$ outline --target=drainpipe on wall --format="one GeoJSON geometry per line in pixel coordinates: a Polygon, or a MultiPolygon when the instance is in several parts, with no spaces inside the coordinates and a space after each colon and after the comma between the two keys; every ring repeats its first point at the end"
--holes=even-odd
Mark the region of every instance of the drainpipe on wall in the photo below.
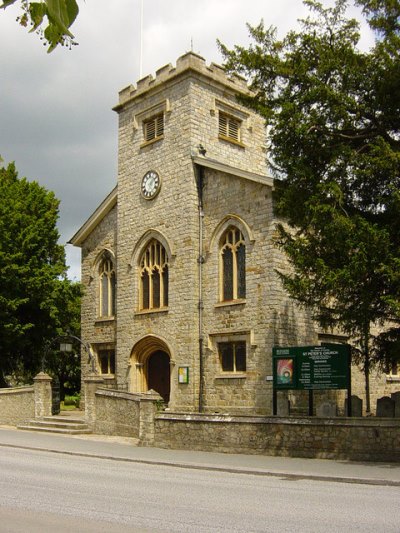
{"type": "Polygon", "coordinates": [[[198,273],[199,290],[198,311],[199,329],[198,333],[199,353],[199,391],[198,406],[199,412],[203,412],[204,406],[204,361],[203,338],[203,300],[202,281],[204,257],[203,254],[203,222],[204,218],[203,203],[204,168],[194,163],[194,168],[196,180],[198,195],[199,238],[198,273]]]}

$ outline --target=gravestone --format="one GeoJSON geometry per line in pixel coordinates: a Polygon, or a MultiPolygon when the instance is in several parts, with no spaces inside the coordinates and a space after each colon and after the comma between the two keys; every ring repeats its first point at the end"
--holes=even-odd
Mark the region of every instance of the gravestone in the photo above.
{"type": "Polygon", "coordinates": [[[316,415],[317,417],[328,418],[336,417],[337,415],[337,407],[336,402],[332,402],[326,401],[327,402],[320,403],[316,408],[316,415]]]}
{"type": "MultiPolygon", "coordinates": [[[[362,413],[363,403],[362,399],[354,395],[351,396],[351,401],[352,417],[362,417],[362,413]]],[[[346,397],[345,402],[345,414],[347,417],[347,403],[348,401],[346,397]]]]}
{"type": "Polygon", "coordinates": [[[396,392],[391,394],[391,398],[394,402],[395,405],[394,410],[394,417],[396,418],[400,418],[400,391],[398,391],[396,392]]]}
{"type": "Polygon", "coordinates": [[[386,396],[377,400],[377,405],[376,416],[379,417],[387,417],[392,418],[394,417],[395,403],[390,397],[386,396]]]}

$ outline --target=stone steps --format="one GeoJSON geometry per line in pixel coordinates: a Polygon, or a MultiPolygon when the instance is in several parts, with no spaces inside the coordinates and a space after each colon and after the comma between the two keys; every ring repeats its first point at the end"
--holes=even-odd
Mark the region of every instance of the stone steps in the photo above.
{"type": "Polygon", "coordinates": [[[42,419],[36,419],[30,420],[27,424],[19,425],[17,429],[25,430],[73,435],[80,434],[88,434],[92,433],[84,419],[61,416],[52,416],[50,417],[45,417],[42,419]]]}

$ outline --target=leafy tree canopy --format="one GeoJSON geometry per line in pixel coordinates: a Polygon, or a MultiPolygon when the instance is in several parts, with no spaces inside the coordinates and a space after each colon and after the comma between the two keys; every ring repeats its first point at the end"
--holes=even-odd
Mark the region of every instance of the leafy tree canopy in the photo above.
{"type": "Polygon", "coordinates": [[[4,0],[0,7],[4,9],[15,3],[19,3],[23,13],[16,19],[22,27],[30,27],[30,32],[35,32],[39,34],[45,45],[49,45],[48,52],[52,51],[59,45],[72,47],[70,46],[78,44],[74,41],[74,36],[69,29],[78,15],[79,9],[76,0],[42,0],[37,2],[33,2],[26,0],[4,0]]]}
{"type": "Polygon", "coordinates": [[[368,378],[372,357],[372,329],[388,321],[397,324],[400,320],[400,6],[398,0],[357,0],[376,35],[375,45],[368,52],[359,49],[360,30],[358,21],[346,17],[347,0],[336,0],[334,7],[327,8],[315,0],[304,0],[311,13],[302,23],[301,31],[291,31],[280,41],[275,28],[266,28],[263,23],[249,28],[253,43],[247,48],[237,46],[232,51],[221,45],[228,70],[244,74],[249,80],[254,94],[244,99],[244,103],[261,113],[265,117],[268,128],[270,165],[276,177],[276,211],[288,224],[279,224],[277,241],[294,267],[291,275],[281,274],[284,285],[292,296],[312,309],[315,317],[323,327],[337,325],[356,340],[366,376],[367,406],[369,411],[368,378]]]}
{"type": "Polygon", "coordinates": [[[28,379],[40,369],[44,348],[47,342],[79,319],[79,309],[76,302],[79,289],[66,278],[66,270],[64,248],[58,244],[59,235],[56,227],[59,203],[53,193],[40,186],[35,182],[29,182],[24,178],[19,180],[14,164],[10,164],[6,167],[0,168],[0,358],[0,387],[6,385],[5,376],[10,375],[28,379]]]}

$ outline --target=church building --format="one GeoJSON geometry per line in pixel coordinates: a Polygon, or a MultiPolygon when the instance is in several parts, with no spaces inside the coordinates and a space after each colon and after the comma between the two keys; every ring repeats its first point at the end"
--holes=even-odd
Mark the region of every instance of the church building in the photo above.
{"type": "MultiPolygon", "coordinates": [[[[108,387],[131,392],[157,390],[170,410],[184,412],[272,414],[272,347],[315,344],[323,339],[307,312],[299,308],[286,294],[276,271],[288,268],[285,257],[273,243],[274,221],[272,198],[273,180],[268,174],[266,160],[266,128],[262,117],[238,103],[236,95],[249,93],[246,81],[236,75],[229,77],[219,65],[206,65],[203,58],[191,52],[179,58],[175,66],[167,65],[157,71],[155,77],[148,76],[122,90],[114,110],[119,116],[118,184],[73,237],[71,243],[82,248],[82,282],[84,290],[81,337],[93,348],[98,368],[108,387]]],[[[87,356],[83,353],[82,378],[90,372],[87,356]]]]}

